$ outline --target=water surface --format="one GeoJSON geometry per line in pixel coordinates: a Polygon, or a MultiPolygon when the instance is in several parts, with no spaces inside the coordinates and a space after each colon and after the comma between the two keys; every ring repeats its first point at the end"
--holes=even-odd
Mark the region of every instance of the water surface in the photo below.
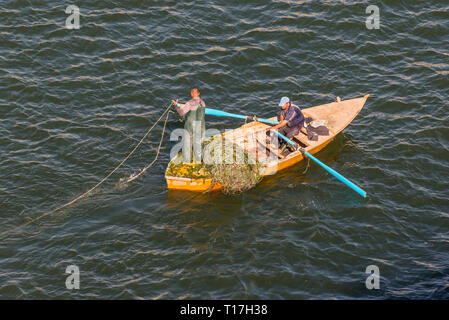
{"type": "MultiPolygon", "coordinates": [[[[380,30],[368,30],[365,25],[367,1],[75,1],[81,12],[81,29],[65,29],[65,5],[57,1],[4,0],[0,6],[0,205],[0,298],[51,299],[57,298],[110,299],[324,299],[371,298],[449,299],[449,175],[449,123],[448,112],[449,84],[448,1],[380,1],[380,30]],[[236,113],[273,117],[280,97],[286,95],[303,108],[335,101],[337,96],[348,99],[371,94],[364,108],[352,124],[316,157],[367,190],[368,198],[363,200],[315,164],[304,174],[305,162],[265,179],[251,191],[235,196],[168,191],[163,177],[172,145],[168,134],[183,125],[175,115],[170,118],[158,162],[143,176],[124,187],[116,187],[119,180],[139,171],[153,160],[163,126],[157,126],[136,155],[94,194],[81,202],[22,227],[26,223],[67,202],[92,187],[121,162],[173,98],[186,100],[191,87],[198,86],[208,106],[236,113]],[[66,266],[74,264],[81,269],[81,290],[70,291],[65,288],[66,266]],[[381,274],[380,290],[365,289],[365,268],[377,264],[381,274]]],[[[206,127],[224,130],[242,125],[240,120],[208,117],[206,127]]]]}

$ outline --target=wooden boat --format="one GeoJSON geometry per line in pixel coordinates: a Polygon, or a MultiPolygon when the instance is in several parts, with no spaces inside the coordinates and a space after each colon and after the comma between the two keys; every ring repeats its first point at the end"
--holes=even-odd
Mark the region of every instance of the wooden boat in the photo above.
{"type": "MultiPolygon", "coordinates": [[[[304,127],[292,140],[304,148],[304,150],[312,154],[317,153],[331,142],[336,136],[340,132],[349,125],[362,109],[369,95],[365,95],[364,97],[341,101],[334,102],[304,109],[302,111],[305,117],[309,117],[313,120],[327,120],[327,126],[329,130],[329,136],[324,136],[320,135],[317,141],[310,141],[304,127]]],[[[292,152],[284,157],[277,149],[273,149],[264,141],[257,139],[258,143],[262,144],[270,155],[270,159],[275,158],[263,164],[261,172],[263,176],[274,174],[279,171],[289,167],[303,160],[306,157],[299,151],[292,152]]],[[[211,185],[213,181],[209,178],[189,178],[170,175],[169,171],[168,166],[165,176],[168,189],[198,191],[203,192],[209,190],[217,190],[222,187],[218,184],[211,185]]],[[[233,130],[226,132],[223,136],[227,139],[245,141],[240,138],[247,137],[257,132],[263,132],[269,125],[257,121],[253,121],[233,130]]],[[[179,155],[171,160],[170,164],[182,163],[179,155]]],[[[256,150],[248,149],[243,143],[242,145],[248,153],[257,153],[256,150]]],[[[276,120],[275,116],[269,120],[276,120]]]]}

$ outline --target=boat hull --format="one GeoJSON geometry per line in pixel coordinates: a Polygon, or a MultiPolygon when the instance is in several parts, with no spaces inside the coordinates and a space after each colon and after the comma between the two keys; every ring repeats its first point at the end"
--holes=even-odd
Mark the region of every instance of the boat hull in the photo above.
{"type": "Polygon", "coordinates": [[[215,184],[211,189],[212,179],[193,179],[189,178],[177,177],[165,176],[166,180],[168,189],[179,190],[187,190],[197,192],[204,192],[210,190],[210,191],[222,189],[219,184],[215,184]]]}

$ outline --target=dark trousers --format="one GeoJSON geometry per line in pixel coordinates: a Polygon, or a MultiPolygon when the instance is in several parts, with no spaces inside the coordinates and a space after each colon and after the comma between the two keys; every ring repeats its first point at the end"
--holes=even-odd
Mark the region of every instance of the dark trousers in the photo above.
{"type": "MultiPolygon", "coordinates": [[[[303,123],[302,121],[298,126],[293,127],[289,127],[286,125],[280,128],[278,131],[285,136],[290,139],[294,136],[298,134],[299,134],[301,127],[302,129],[303,123]]],[[[283,147],[283,145],[287,143],[283,138],[279,137],[278,136],[279,146],[279,147],[283,147]]]]}

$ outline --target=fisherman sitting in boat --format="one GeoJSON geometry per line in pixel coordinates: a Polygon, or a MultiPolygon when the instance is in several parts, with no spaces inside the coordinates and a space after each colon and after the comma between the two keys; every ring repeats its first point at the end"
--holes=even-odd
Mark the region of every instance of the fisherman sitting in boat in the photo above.
{"type": "MultiPolygon", "coordinates": [[[[304,116],[300,109],[297,105],[292,104],[288,97],[283,97],[280,101],[279,105],[282,109],[278,116],[279,124],[272,127],[268,127],[266,130],[268,131],[273,130],[279,130],[277,131],[290,139],[299,133],[304,124],[304,116]]],[[[279,147],[283,150],[286,144],[285,140],[279,137],[278,136],[279,143],[279,147]]],[[[288,145],[289,149],[291,147],[288,145]]]]}
{"type": "Polygon", "coordinates": [[[206,104],[200,97],[200,92],[198,88],[194,88],[190,91],[192,99],[184,104],[178,103],[178,99],[172,102],[176,107],[177,112],[182,116],[185,117],[183,144],[182,154],[184,163],[201,163],[202,147],[202,143],[205,132],[205,112],[206,104]]]}

